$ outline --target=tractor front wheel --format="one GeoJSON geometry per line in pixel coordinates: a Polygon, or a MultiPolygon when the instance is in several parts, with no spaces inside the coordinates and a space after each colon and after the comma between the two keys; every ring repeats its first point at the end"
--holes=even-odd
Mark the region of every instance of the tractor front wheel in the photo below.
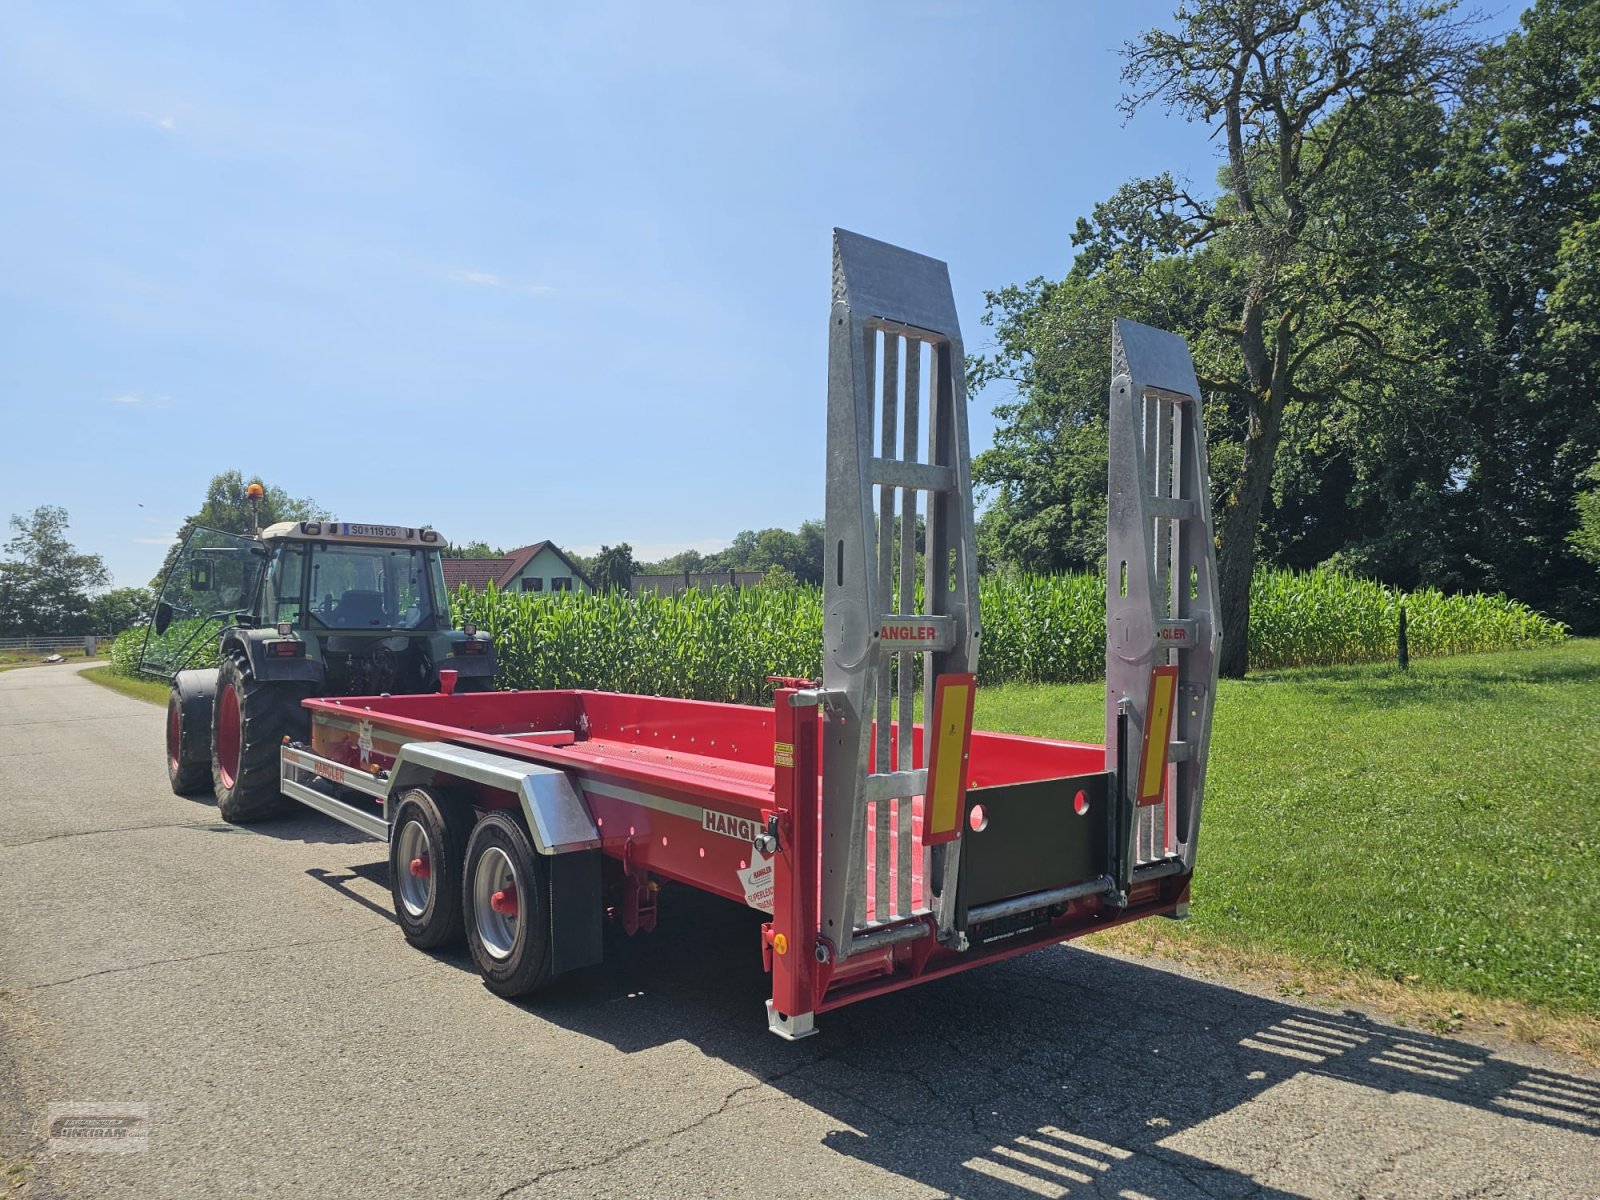
{"type": "Polygon", "coordinates": [[[222,658],[212,722],[212,780],[219,811],[229,823],[244,824],[282,815],[291,803],[281,795],[279,751],[284,739],[304,740],[309,730],[309,716],[299,703],[310,694],[307,684],[295,682],[257,682],[242,655],[232,654],[222,658]]]}
{"type": "Polygon", "coordinates": [[[169,693],[167,709],[166,754],[170,786],[176,795],[189,795],[203,790],[210,776],[206,726],[194,727],[205,714],[185,711],[186,706],[192,709],[204,703],[210,697],[187,697],[176,680],[169,693]]]}

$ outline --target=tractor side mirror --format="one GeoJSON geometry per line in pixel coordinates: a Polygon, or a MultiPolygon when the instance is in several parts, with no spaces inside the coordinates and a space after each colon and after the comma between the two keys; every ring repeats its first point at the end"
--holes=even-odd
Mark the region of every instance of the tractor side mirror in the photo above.
{"type": "Polygon", "coordinates": [[[212,563],[206,559],[198,559],[190,563],[189,570],[189,582],[190,590],[196,592],[205,592],[213,589],[213,574],[212,563]]]}
{"type": "Polygon", "coordinates": [[[154,630],[158,636],[164,634],[170,625],[175,611],[170,604],[165,601],[158,603],[155,611],[153,624],[154,630]]]}

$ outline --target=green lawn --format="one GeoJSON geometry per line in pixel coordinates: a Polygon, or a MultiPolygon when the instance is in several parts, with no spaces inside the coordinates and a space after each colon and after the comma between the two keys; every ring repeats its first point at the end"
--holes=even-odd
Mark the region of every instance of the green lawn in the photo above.
{"type": "MultiPolygon", "coordinates": [[[[1553,649],[1416,661],[1409,672],[1378,666],[1279,671],[1220,685],[1190,929],[1231,944],[1428,984],[1600,1016],[1600,641],[1584,640],[1553,649]]],[[[1011,686],[980,690],[976,720],[983,729],[1103,741],[1101,686],[1011,686]]]]}
{"type": "Polygon", "coordinates": [[[100,666],[87,669],[81,672],[84,677],[94,682],[130,696],[164,706],[167,702],[170,685],[167,680],[144,677],[131,677],[115,673],[110,666],[100,666]]]}

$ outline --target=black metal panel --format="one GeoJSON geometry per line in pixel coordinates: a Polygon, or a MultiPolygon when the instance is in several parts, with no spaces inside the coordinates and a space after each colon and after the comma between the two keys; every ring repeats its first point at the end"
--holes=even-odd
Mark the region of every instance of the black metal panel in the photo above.
{"type": "Polygon", "coordinates": [[[551,881],[551,953],[553,973],[558,973],[598,963],[602,958],[602,923],[604,908],[601,885],[601,856],[598,849],[557,854],[548,859],[551,881]]]}
{"type": "Polygon", "coordinates": [[[968,908],[1042,890],[1063,887],[1093,879],[1109,872],[1108,849],[1109,773],[1101,772],[1072,777],[968,790],[959,864],[957,925],[965,929],[968,908]],[[982,807],[982,829],[973,829],[973,812],[982,807]],[[1076,807],[1080,792],[1085,806],[1081,814],[1076,807]]]}

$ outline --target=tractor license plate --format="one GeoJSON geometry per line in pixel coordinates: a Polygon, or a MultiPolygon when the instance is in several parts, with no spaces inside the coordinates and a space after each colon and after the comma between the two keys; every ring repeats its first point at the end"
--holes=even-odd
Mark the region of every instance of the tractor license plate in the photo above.
{"type": "Polygon", "coordinates": [[[408,531],[399,527],[376,525],[341,523],[339,527],[340,534],[344,536],[373,537],[402,539],[406,537],[408,531]]]}

